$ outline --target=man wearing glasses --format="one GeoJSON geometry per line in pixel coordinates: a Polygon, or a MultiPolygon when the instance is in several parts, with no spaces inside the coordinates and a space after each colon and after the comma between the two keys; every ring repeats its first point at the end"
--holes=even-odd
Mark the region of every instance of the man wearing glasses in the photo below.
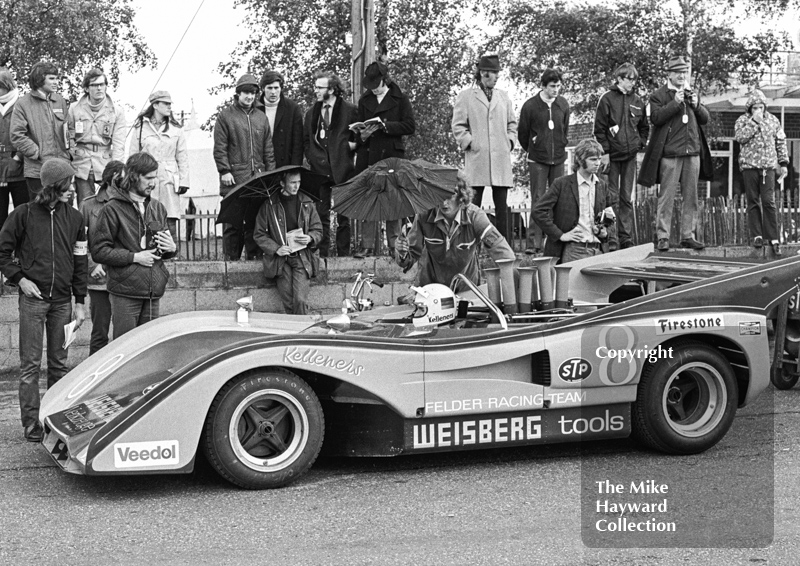
{"type": "MultiPolygon", "coordinates": [[[[315,89],[316,102],[306,113],[304,124],[304,151],[312,172],[328,175],[330,181],[321,187],[317,208],[323,228],[322,239],[317,246],[322,257],[327,256],[330,238],[330,215],[332,191],[333,185],[344,183],[352,177],[354,170],[355,134],[349,129],[349,125],[357,121],[357,108],[343,98],[344,88],[341,79],[331,72],[326,71],[315,74],[315,89]]],[[[336,248],[338,256],[348,256],[350,251],[350,224],[348,218],[338,213],[337,218],[336,248]]]]}
{"type": "Polygon", "coordinates": [[[95,194],[95,181],[101,179],[106,166],[110,160],[123,160],[124,143],[127,132],[124,110],[113,103],[107,92],[108,80],[102,69],[94,68],[86,73],[82,84],[85,94],[73,105],[69,108],[67,126],[73,165],[76,170],[75,184],[78,206],[86,198],[95,194]]]}
{"type": "Polygon", "coordinates": [[[617,218],[616,230],[612,227],[609,233],[609,252],[618,248],[625,249],[634,245],[632,240],[633,226],[633,209],[631,199],[636,173],[636,157],[638,152],[644,148],[647,142],[649,127],[642,101],[634,90],[638,75],[636,68],[630,63],[624,63],[618,67],[614,73],[616,83],[599,99],[594,124],[594,136],[603,148],[602,167],[608,173],[608,188],[617,203],[613,208],[617,218]]]}

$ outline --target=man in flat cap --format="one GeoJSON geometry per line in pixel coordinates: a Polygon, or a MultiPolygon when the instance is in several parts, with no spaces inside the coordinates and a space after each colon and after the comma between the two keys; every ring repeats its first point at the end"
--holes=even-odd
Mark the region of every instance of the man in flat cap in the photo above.
{"type": "Polygon", "coordinates": [[[507,194],[509,187],[513,186],[513,175],[511,163],[511,154],[517,135],[517,122],[512,102],[506,91],[495,88],[500,70],[499,56],[486,54],[478,60],[473,84],[460,92],[454,106],[451,126],[454,137],[465,157],[465,172],[468,183],[474,190],[474,203],[480,207],[485,186],[491,186],[495,210],[497,228],[506,239],[510,241],[507,223],[507,194]]]}
{"type": "Polygon", "coordinates": [[[699,101],[699,95],[688,88],[689,63],[683,56],[672,56],[667,66],[668,79],[665,85],[654,92],[649,100],[650,118],[653,128],[637,182],[646,187],[660,182],[657,217],[657,251],[667,251],[670,246],[670,232],[675,195],[678,190],[682,194],[681,227],[681,247],[698,250],[705,246],[694,237],[697,207],[697,179],[710,180],[713,175],[713,166],[708,145],[702,127],[709,121],[709,112],[699,101]]]}
{"type": "MultiPolygon", "coordinates": [[[[270,124],[265,113],[255,109],[255,102],[259,89],[259,82],[252,74],[244,74],[238,79],[235,89],[234,102],[219,113],[214,129],[214,145],[213,154],[216,166],[220,176],[220,195],[224,198],[234,186],[241,184],[258,174],[276,168],[270,124]]],[[[257,207],[249,207],[242,211],[242,221],[239,225],[225,224],[223,235],[223,246],[226,259],[233,261],[239,260],[244,247],[247,259],[254,259],[262,254],[253,237],[257,207]]]]}

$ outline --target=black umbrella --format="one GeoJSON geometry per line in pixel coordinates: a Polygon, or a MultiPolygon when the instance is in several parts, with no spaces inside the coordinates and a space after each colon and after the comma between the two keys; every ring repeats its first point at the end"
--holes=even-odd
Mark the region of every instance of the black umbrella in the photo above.
{"type": "Polygon", "coordinates": [[[320,200],[320,188],[330,179],[326,175],[314,173],[304,167],[296,165],[289,165],[261,173],[234,187],[222,200],[216,222],[235,224],[240,223],[246,209],[253,207],[259,208],[270,195],[280,188],[280,181],[286,172],[299,171],[301,175],[301,183],[300,190],[316,200],[320,200]]]}
{"type": "Polygon", "coordinates": [[[382,220],[395,220],[421,213],[434,208],[444,200],[450,198],[455,191],[457,180],[457,169],[419,159],[411,161],[399,158],[387,158],[371,166],[347,182],[334,187],[334,209],[350,218],[375,221],[382,220]]]}

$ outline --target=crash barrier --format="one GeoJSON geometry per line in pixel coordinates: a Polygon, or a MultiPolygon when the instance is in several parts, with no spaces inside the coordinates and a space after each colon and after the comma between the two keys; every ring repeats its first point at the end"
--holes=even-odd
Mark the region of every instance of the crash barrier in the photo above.
{"type": "MultiPolygon", "coordinates": [[[[723,246],[750,245],[747,223],[747,202],[743,194],[732,198],[716,197],[698,200],[697,229],[697,238],[708,246],[723,246]]],[[[180,259],[188,261],[223,260],[222,225],[216,225],[216,211],[183,215],[178,226],[178,236],[181,243],[180,259]]],[[[778,216],[779,230],[782,243],[800,242],[800,192],[784,192],[778,216]]],[[[634,204],[634,224],[632,238],[636,245],[655,241],[655,227],[657,215],[657,198],[650,196],[634,204]]],[[[511,237],[509,242],[514,251],[523,252],[527,247],[526,237],[530,209],[526,207],[508,208],[507,223],[511,237]]],[[[677,197],[674,204],[670,245],[674,248],[680,247],[681,224],[681,198],[677,197]]],[[[357,222],[351,221],[351,248],[357,250],[360,239],[360,227],[357,222]]],[[[375,256],[387,255],[384,229],[376,242],[375,256]]],[[[336,234],[336,214],[331,215],[331,233],[336,234]]],[[[487,212],[493,221],[495,209],[487,208],[487,212]]]]}

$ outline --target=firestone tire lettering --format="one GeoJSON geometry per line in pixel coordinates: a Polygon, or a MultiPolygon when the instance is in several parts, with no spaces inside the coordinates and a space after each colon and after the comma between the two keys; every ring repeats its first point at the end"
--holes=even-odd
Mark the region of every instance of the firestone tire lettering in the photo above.
{"type": "Polygon", "coordinates": [[[646,366],[638,386],[637,398],[632,407],[632,434],[638,441],[651,448],[671,454],[694,454],[702,452],[710,448],[723,438],[733,421],[738,401],[738,387],[733,371],[727,359],[714,349],[701,343],[686,340],[672,344],[675,354],[674,358],[664,358],[646,366]]]}
{"type": "Polygon", "coordinates": [[[311,467],[321,449],[324,433],[324,416],[319,400],[307,383],[296,375],[284,369],[270,369],[236,377],[227,383],[219,392],[212,403],[206,420],[202,442],[205,455],[212,467],[225,479],[246,489],[262,489],[282,487],[296,480],[311,467]]]}

